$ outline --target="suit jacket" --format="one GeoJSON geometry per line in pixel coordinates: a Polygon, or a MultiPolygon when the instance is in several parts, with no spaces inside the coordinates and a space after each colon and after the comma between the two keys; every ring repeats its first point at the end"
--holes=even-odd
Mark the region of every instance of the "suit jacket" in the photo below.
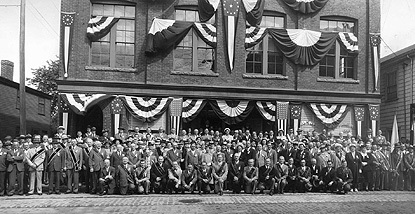
{"type": "Polygon", "coordinates": [[[52,160],[52,154],[54,153],[54,149],[49,149],[46,153],[46,155],[44,163],[48,172],[58,171],[59,173],[64,168],[65,164],[65,156],[66,152],[64,149],[60,149],[60,151],[56,153],[52,160]]]}
{"type": "Polygon", "coordinates": [[[232,180],[235,178],[233,177],[238,177],[238,180],[241,180],[242,176],[243,176],[244,164],[243,162],[239,161],[236,165],[234,161],[233,162],[229,164],[228,169],[228,174],[230,179],[232,180]]]}
{"type": "Polygon", "coordinates": [[[169,166],[166,162],[161,165],[161,166],[156,162],[151,166],[150,173],[150,178],[155,181],[157,177],[160,177],[162,179],[167,179],[169,166]]]}
{"type": "Polygon", "coordinates": [[[134,176],[137,183],[138,183],[138,180],[142,180],[146,181],[148,180],[149,182],[150,178],[150,174],[151,175],[150,171],[150,167],[137,167],[134,171],[134,176]]]}
{"type": "Polygon", "coordinates": [[[195,184],[197,180],[198,176],[197,174],[197,170],[196,169],[192,169],[194,170],[190,172],[190,171],[187,170],[187,169],[183,171],[181,176],[183,177],[181,179],[182,185],[189,185],[191,181],[193,185],[194,184],[195,184]]]}
{"type": "Polygon", "coordinates": [[[182,150],[178,149],[174,150],[175,149],[170,149],[172,150],[167,151],[166,157],[166,161],[165,161],[168,165],[169,166],[171,167],[173,162],[175,161],[179,163],[182,158],[182,150]]]}
{"type": "Polygon", "coordinates": [[[109,184],[110,188],[114,188],[116,184],[115,180],[116,178],[116,169],[114,167],[110,166],[109,165],[108,169],[105,169],[105,167],[101,170],[99,178],[105,179],[107,177],[105,176],[111,175],[113,178],[109,184]]]}
{"type": "Polygon", "coordinates": [[[126,167],[122,164],[118,166],[116,173],[116,181],[119,186],[122,187],[128,186],[128,184],[133,184],[134,182],[134,174],[132,165],[127,164],[127,167],[126,167]]]}
{"type": "Polygon", "coordinates": [[[5,172],[7,169],[8,161],[7,163],[8,150],[4,148],[0,148],[0,172],[5,172]]]}
{"type": "Polygon", "coordinates": [[[294,165],[290,166],[288,164],[288,174],[287,178],[290,180],[295,180],[297,176],[297,169],[294,165]]]}
{"type": "Polygon", "coordinates": [[[300,162],[303,158],[306,162],[306,165],[309,166],[311,161],[311,157],[310,156],[309,151],[305,150],[301,151],[299,149],[296,153],[296,155],[294,159],[294,163],[296,166],[300,166],[300,162]]]}
{"type": "Polygon", "coordinates": [[[182,175],[181,177],[182,171],[180,168],[176,169],[172,168],[168,170],[168,178],[171,179],[177,178],[178,180],[178,182],[179,184],[183,183],[181,181],[182,175]],[[173,173],[173,169],[174,171],[176,173],[173,173]]]}
{"type": "Polygon", "coordinates": [[[275,165],[278,161],[278,156],[277,152],[273,149],[269,149],[267,153],[267,157],[270,158],[271,162],[270,164],[271,166],[275,165]]]}
{"type": "Polygon", "coordinates": [[[226,180],[228,172],[228,166],[225,161],[221,163],[217,162],[212,165],[213,172],[212,173],[215,180],[218,180],[220,177],[222,180],[226,180]],[[226,163],[223,166],[222,170],[220,171],[222,164],[222,163],[226,163]]]}
{"type": "Polygon", "coordinates": [[[312,176],[316,175],[319,176],[321,172],[321,168],[319,166],[315,165],[316,166],[312,166],[308,167],[310,168],[311,177],[312,176]]]}
{"type": "Polygon", "coordinates": [[[244,180],[251,179],[257,180],[259,176],[259,172],[258,168],[253,166],[254,167],[246,166],[244,168],[243,176],[244,180]],[[252,170],[252,174],[251,172],[252,170]],[[252,176],[249,176],[250,175],[252,176]]]}
{"type": "Polygon", "coordinates": [[[404,161],[404,155],[400,152],[392,152],[391,155],[391,166],[392,170],[397,170],[399,172],[403,172],[405,170],[404,161]]]}
{"type": "Polygon", "coordinates": [[[303,167],[300,166],[300,167],[297,168],[297,176],[300,178],[310,179],[311,177],[311,172],[310,167],[307,166],[306,165],[304,170],[303,167]]]}
{"type": "Polygon", "coordinates": [[[44,163],[46,154],[46,150],[40,147],[34,148],[36,147],[29,149],[27,153],[26,152],[27,158],[26,156],[26,161],[29,166],[34,166],[36,168],[30,167],[29,167],[29,171],[43,171],[44,169],[44,163]],[[42,152],[37,155],[36,154],[40,151],[40,152],[42,152]],[[32,160],[32,159],[36,155],[36,158],[32,160]]]}
{"type": "Polygon", "coordinates": [[[82,148],[83,152],[83,165],[87,167],[88,169],[90,166],[89,161],[92,150],[92,147],[88,148],[90,147],[85,147],[87,148],[82,148]]]}
{"type": "Polygon", "coordinates": [[[321,170],[320,177],[323,181],[326,185],[327,184],[332,181],[334,181],[336,176],[336,172],[333,166],[330,170],[328,167],[325,167],[321,170]]]}
{"type": "Polygon", "coordinates": [[[118,154],[118,151],[114,151],[111,155],[110,158],[110,162],[112,167],[117,168],[118,168],[119,165],[122,165],[122,159],[125,155],[124,152],[121,151],[121,155],[118,154]]]}
{"type": "Polygon", "coordinates": [[[251,147],[249,149],[245,149],[244,153],[245,155],[245,162],[246,166],[248,164],[248,160],[250,159],[254,159],[255,162],[256,160],[256,152],[255,148],[251,147]]]}
{"type": "Polygon", "coordinates": [[[197,174],[198,180],[207,179],[209,184],[210,182],[211,184],[212,178],[213,180],[212,173],[212,168],[210,167],[206,167],[206,170],[204,170],[200,168],[199,169],[197,174]]]}
{"type": "Polygon", "coordinates": [[[284,164],[276,163],[278,164],[275,164],[274,168],[275,168],[277,172],[275,177],[278,179],[282,179],[280,180],[286,179],[286,178],[288,175],[288,166],[284,164]]]}
{"type": "Polygon", "coordinates": [[[234,152],[231,148],[228,152],[228,150],[223,151],[224,156],[225,158],[225,162],[229,163],[228,164],[232,162],[233,160],[233,156],[234,152]]]}
{"type": "Polygon", "coordinates": [[[265,165],[265,160],[267,157],[267,152],[266,152],[263,150],[259,151],[257,151],[256,154],[256,159],[255,163],[257,167],[261,167],[261,166],[265,165]]]}
{"type": "Polygon", "coordinates": [[[128,152],[127,156],[129,160],[131,165],[135,165],[136,166],[138,165],[140,160],[142,159],[144,154],[139,151],[135,150],[137,151],[132,151],[128,152]]]}
{"type": "Polygon", "coordinates": [[[94,171],[100,171],[103,167],[104,169],[104,160],[110,157],[108,155],[105,150],[106,149],[101,148],[101,149],[99,152],[98,150],[94,148],[90,153],[89,160],[89,167],[94,169],[94,171]]]}
{"type": "Polygon", "coordinates": [[[338,179],[342,179],[343,182],[345,182],[349,183],[353,181],[353,176],[349,168],[341,166],[342,167],[337,168],[336,171],[336,175],[335,179],[338,180],[338,179]]]}
{"type": "Polygon", "coordinates": [[[358,172],[362,167],[362,157],[360,153],[360,152],[355,151],[355,156],[354,158],[351,152],[346,153],[345,160],[346,158],[347,165],[350,169],[350,170],[356,174],[358,173],[358,172]]]}
{"type": "Polygon", "coordinates": [[[74,161],[71,152],[72,154],[70,147],[68,147],[64,150],[66,151],[65,165],[67,169],[75,169],[75,171],[78,171],[82,169],[83,157],[84,157],[83,150],[79,147],[77,146],[72,148],[73,153],[75,157],[75,159],[74,161]],[[77,170],[74,163],[78,163],[77,170]]]}
{"type": "Polygon", "coordinates": [[[415,169],[415,155],[412,153],[413,154],[409,153],[404,156],[404,161],[406,170],[413,169],[415,169]]]}
{"type": "Polygon", "coordinates": [[[201,161],[201,156],[199,151],[195,150],[194,155],[192,151],[188,151],[186,155],[185,161],[185,165],[187,168],[188,164],[193,164],[193,166],[198,167],[196,166],[200,165],[201,161]]]}
{"type": "Polygon", "coordinates": [[[9,172],[11,172],[13,170],[13,166],[16,165],[18,171],[24,171],[24,151],[20,149],[17,149],[16,151],[13,149],[12,149],[8,151],[7,156],[7,160],[9,164],[7,170],[9,172]],[[14,160],[13,158],[14,156],[14,160]]]}
{"type": "Polygon", "coordinates": [[[277,171],[271,164],[268,169],[267,171],[267,169],[265,165],[259,168],[259,182],[265,182],[266,180],[266,176],[269,176],[269,179],[274,178],[276,176],[277,172],[277,171]]]}

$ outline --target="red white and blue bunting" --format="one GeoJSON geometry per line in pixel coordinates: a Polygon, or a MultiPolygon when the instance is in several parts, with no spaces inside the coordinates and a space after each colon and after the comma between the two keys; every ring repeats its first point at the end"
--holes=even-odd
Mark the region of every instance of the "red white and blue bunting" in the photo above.
{"type": "Polygon", "coordinates": [[[290,8],[296,11],[300,12],[304,14],[314,13],[323,8],[328,1],[329,0],[283,0],[290,8]]]}
{"type": "Polygon", "coordinates": [[[310,107],[312,111],[316,116],[323,124],[324,125],[329,128],[335,128],[344,118],[347,114],[349,110],[349,109],[348,105],[344,104],[317,104],[311,103],[310,107]]]}
{"type": "Polygon", "coordinates": [[[121,98],[126,108],[134,117],[143,122],[148,122],[146,123],[152,122],[160,118],[167,109],[172,101],[172,98],[156,98],[142,97],[122,96],[121,98]]]}
{"type": "Polygon", "coordinates": [[[238,19],[239,12],[240,2],[239,0],[222,0],[222,4],[224,20],[224,25],[225,45],[225,54],[227,61],[229,70],[232,71],[234,67],[235,55],[235,48],[236,34],[238,19]]]}
{"type": "Polygon", "coordinates": [[[353,33],[345,32],[339,32],[339,39],[341,43],[349,52],[357,52],[358,50],[358,42],[357,38],[353,33]]]}
{"type": "Polygon", "coordinates": [[[270,121],[275,122],[276,114],[276,106],[273,102],[269,102],[257,101],[256,103],[256,107],[257,109],[260,113],[263,118],[270,121]]]}
{"type": "Polygon", "coordinates": [[[380,52],[379,47],[381,42],[381,38],[379,34],[372,34],[370,35],[370,39],[372,50],[372,57],[374,76],[374,91],[377,91],[378,89],[379,82],[380,62],[380,52]]]}
{"type": "Polygon", "coordinates": [[[199,37],[210,46],[214,48],[216,47],[217,41],[217,35],[216,28],[215,26],[211,24],[201,23],[194,23],[194,28],[199,37]]]}
{"type": "Polygon", "coordinates": [[[220,1],[221,0],[198,0],[198,8],[199,20],[202,22],[206,22],[210,20],[215,14],[219,5],[220,1]]]}
{"type": "Polygon", "coordinates": [[[191,121],[196,118],[196,117],[204,107],[206,105],[207,101],[202,99],[186,99],[183,101],[182,108],[182,116],[183,122],[187,123],[191,121]]]}
{"type": "Polygon", "coordinates": [[[246,14],[246,19],[247,23],[251,26],[259,26],[259,25],[261,22],[263,14],[265,2],[265,0],[242,0],[242,2],[245,8],[246,14]]]}
{"type": "Polygon", "coordinates": [[[113,95],[99,94],[81,94],[65,93],[61,93],[61,97],[68,106],[69,106],[71,110],[77,114],[82,115],[86,113],[88,109],[99,102],[112,96],[113,95]]]}
{"type": "Polygon", "coordinates": [[[71,53],[72,47],[71,49],[72,43],[73,31],[74,27],[73,27],[75,16],[75,12],[67,13],[69,12],[61,12],[61,25],[63,28],[63,34],[61,34],[61,42],[63,63],[64,77],[66,78],[68,77],[68,73],[69,61],[71,53]]]}
{"type": "Polygon", "coordinates": [[[118,22],[119,18],[110,17],[102,16],[95,16],[90,19],[88,23],[87,32],[87,37],[92,41],[96,41],[102,38],[108,34],[111,30],[112,26],[118,22]]]}
{"type": "Polygon", "coordinates": [[[260,42],[261,42],[264,37],[267,33],[267,28],[255,27],[248,27],[248,25],[246,29],[245,40],[245,48],[249,48],[254,46],[260,42]]]}
{"type": "Polygon", "coordinates": [[[248,101],[234,101],[218,100],[214,100],[210,102],[212,108],[219,118],[225,122],[225,123],[230,125],[239,123],[246,119],[246,118],[250,113],[253,109],[253,105],[248,101]]]}

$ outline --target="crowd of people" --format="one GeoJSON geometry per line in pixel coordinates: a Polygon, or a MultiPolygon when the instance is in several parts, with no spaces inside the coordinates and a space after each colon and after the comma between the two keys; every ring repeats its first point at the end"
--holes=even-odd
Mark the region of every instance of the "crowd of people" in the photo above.
{"type": "Polygon", "coordinates": [[[345,194],[349,192],[389,190],[415,190],[415,158],[413,146],[406,142],[401,142],[391,145],[379,130],[377,136],[372,136],[370,129],[365,137],[355,137],[350,134],[335,136],[323,129],[322,133],[288,130],[287,134],[281,129],[275,136],[273,131],[257,133],[248,129],[240,130],[232,130],[225,128],[223,132],[206,129],[182,130],[178,136],[173,128],[168,135],[162,128],[155,134],[151,129],[141,130],[137,127],[127,132],[120,127],[118,133],[110,137],[107,130],[103,130],[101,136],[97,135],[95,127],[88,127],[85,133],[78,131],[76,136],[66,135],[64,127],[60,126],[56,134],[52,137],[36,135],[24,135],[14,138],[7,136],[0,144],[0,196],[43,194],[42,184],[47,185],[47,194],[76,194],[80,192],[103,195],[122,194],[143,194],[160,193],[164,194],[181,193],[216,194],[223,195],[224,191],[230,191],[235,194],[282,194],[286,192],[324,192],[345,194]]]}

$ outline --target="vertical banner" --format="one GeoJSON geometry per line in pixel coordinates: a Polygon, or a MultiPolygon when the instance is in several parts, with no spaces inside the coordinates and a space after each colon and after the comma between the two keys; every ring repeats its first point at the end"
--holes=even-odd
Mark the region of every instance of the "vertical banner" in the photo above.
{"type": "Polygon", "coordinates": [[[62,55],[63,63],[64,77],[67,78],[68,76],[68,72],[69,62],[71,51],[73,32],[73,26],[75,14],[75,12],[70,13],[66,12],[61,12],[61,25],[63,29],[63,33],[61,35],[61,39],[62,55]]]}
{"type": "Polygon", "coordinates": [[[301,104],[291,104],[290,109],[290,116],[294,121],[294,133],[297,133],[297,131],[299,128],[301,116],[302,106],[301,104]]]}
{"type": "Polygon", "coordinates": [[[278,131],[281,130],[283,130],[285,135],[287,134],[287,130],[288,110],[289,102],[281,102],[277,101],[277,123],[278,131]]]}
{"type": "Polygon", "coordinates": [[[60,100],[60,106],[62,114],[62,124],[61,124],[65,129],[65,134],[69,133],[68,132],[68,117],[69,107],[61,98],[60,100]]]}
{"type": "Polygon", "coordinates": [[[120,98],[116,97],[111,103],[111,113],[113,116],[112,124],[113,130],[113,135],[115,135],[118,131],[118,129],[120,125],[120,115],[122,111],[123,105],[123,104],[120,98]]]}
{"type": "Polygon", "coordinates": [[[181,122],[182,108],[183,102],[183,98],[173,98],[172,102],[171,102],[169,107],[170,113],[170,127],[171,129],[174,128],[176,132],[176,133],[174,134],[179,135],[181,122]]]}
{"type": "Polygon", "coordinates": [[[380,70],[380,51],[379,49],[381,40],[379,34],[371,34],[370,38],[372,49],[372,59],[374,75],[374,91],[376,91],[378,90],[378,86],[380,70]]]}
{"type": "Polygon", "coordinates": [[[362,121],[364,121],[365,113],[365,107],[363,106],[354,106],[355,121],[357,122],[357,135],[361,137],[362,137],[362,121]]]}
{"type": "Polygon", "coordinates": [[[391,141],[390,140],[391,144],[391,152],[393,151],[395,144],[397,144],[399,142],[399,138],[398,127],[396,114],[395,113],[394,118],[392,130],[391,141]]]}
{"type": "Polygon", "coordinates": [[[226,58],[228,59],[230,72],[231,71],[232,71],[234,66],[235,54],[235,41],[238,18],[239,10],[240,5],[239,4],[240,0],[223,0],[222,2],[223,6],[225,39],[226,49],[226,58]]]}
{"type": "Polygon", "coordinates": [[[380,107],[379,105],[375,105],[369,104],[369,107],[370,119],[372,123],[372,135],[373,137],[376,136],[376,132],[377,128],[376,126],[379,119],[379,113],[380,107]]]}

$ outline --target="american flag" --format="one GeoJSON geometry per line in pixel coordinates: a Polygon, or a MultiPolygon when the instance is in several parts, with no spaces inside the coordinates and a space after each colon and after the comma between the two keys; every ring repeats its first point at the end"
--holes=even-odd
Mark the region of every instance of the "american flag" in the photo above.
{"type": "Polygon", "coordinates": [[[284,135],[286,134],[287,130],[287,125],[288,113],[289,102],[281,102],[277,101],[277,122],[278,130],[284,130],[284,135]]]}
{"type": "Polygon", "coordinates": [[[369,105],[370,119],[371,120],[379,120],[379,110],[380,106],[378,105],[369,105]]]}
{"type": "Polygon", "coordinates": [[[181,121],[182,109],[183,98],[174,98],[171,103],[169,107],[170,107],[170,127],[175,129],[176,131],[176,133],[174,134],[178,135],[179,133],[181,121]]]}
{"type": "Polygon", "coordinates": [[[120,114],[122,110],[123,105],[121,99],[119,99],[118,97],[114,99],[111,103],[111,110],[113,114],[120,114]]]}
{"type": "Polygon", "coordinates": [[[69,107],[66,103],[66,101],[65,103],[62,99],[60,102],[60,107],[63,112],[68,112],[69,111],[69,107]]]}
{"type": "Polygon", "coordinates": [[[223,4],[224,12],[225,16],[236,16],[238,15],[239,7],[239,0],[223,0],[223,4]]]}
{"type": "Polygon", "coordinates": [[[302,111],[301,105],[291,105],[290,107],[291,119],[300,119],[301,117],[301,109],[302,111]]]}
{"type": "Polygon", "coordinates": [[[355,109],[355,120],[358,121],[364,121],[365,113],[365,108],[362,106],[355,106],[354,111],[355,109]]]}
{"type": "Polygon", "coordinates": [[[234,62],[235,40],[237,25],[238,13],[239,15],[240,0],[223,0],[222,5],[223,3],[223,9],[225,18],[224,19],[225,32],[227,48],[226,50],[227,52],[226,54],[228,59],[229,65],[229,67],[231,71],[233,70],[234,62]]]}

